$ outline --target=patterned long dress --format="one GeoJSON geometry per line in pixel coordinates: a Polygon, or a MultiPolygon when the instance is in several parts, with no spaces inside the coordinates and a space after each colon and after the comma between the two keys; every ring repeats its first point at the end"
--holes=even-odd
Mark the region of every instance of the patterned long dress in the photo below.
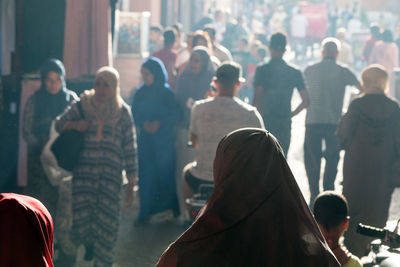
{"type": "MultiPolygon", "coordinates": [[[[84,244],[88,248],[93,249],[95,267],[112,266],[113,260],[113,252],[117,239],[119,223],[121,192],[123,178],[122,174],[125,169],[127,177],[137,177],[137,163],[135,133],[130,108],[124,103],[119,121],[113,127],[104,125],[103,130],[102,140],[96,141],[97,120],[86,113],[84,118],[91,123],[85,134],[84,147],[78,164],[73,171],[72,192],[72,204],[73,222],[71,238],[76,245],[84,244]]],[[[75,102],[56,122],[56,130],[60,133],[66,122],[80,119],[79,112],[75,102]]]]}

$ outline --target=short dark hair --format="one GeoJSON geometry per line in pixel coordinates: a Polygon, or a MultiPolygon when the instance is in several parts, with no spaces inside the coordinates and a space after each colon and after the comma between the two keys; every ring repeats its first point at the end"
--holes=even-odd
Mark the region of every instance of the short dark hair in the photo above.
{"type": "Polygon", "coordinates": [[[394,42],[393,41],[393,35],[391,31],[389,30],[384,30],[384,32],[382,34],[382,41],[386,43],[394,42]]]}
{"type": "Polygon", "coordinates": [[[164,46],[168,47],[173,45],[175,41],[176,37],[175,30],[172,28],[167,28],[164,32],[163,37],[164,35],[164,46]]]}
{"type": "Polygon", "coordinates": [[[332,228],[336,227],[346,220],[348,216],[348,204],[346,199],[344,196],[333,191],[325,191],[317,196],[314,202],[314,214],[316,221],[328,231],[332,228]]]}
{"type": "Polygon", "coordinates": [[[231,86],[242,80],[242,70],[241,66],[237,63],[232,61],[227,61],[229,62],[225,62],[217,69],[216,74],[216,81],[224,86],[231,86]]]}
{"type": "Polygon", "coordinates": [[[375,24],[372,24],[370,27],[370,29],[371,35],[377,39],[380,39],[381,37],[381,30],[379,26],[375,24]]]}
{"type": "Polygon", "coordinates": [[[214,40],[216,35],[216,31],[213,25],[209,24],[208,24],[204,26],[203,31],[207,32],[209,36],[212,40],[214,40]]]}
{"type": "Polygon", "coordinates": [[[269,46],[270,49],[280,52],[284,52],[286,48],[287,43],[287,39],[285,34],[280,32],[273,34],[270,39],[269,46]]]}
{"type": "Polygon", "coordinates": [[[162,26],[155,25],[150,27],[150,31],[152,31],[162,33],[163,31],[163,30],[162,26]]]}
{"type": "Polygon", "coordinates": [[[239,41],[245,44],[246,45],[248,45],[249,42],[247,37],[241,37],[239,41]]]}

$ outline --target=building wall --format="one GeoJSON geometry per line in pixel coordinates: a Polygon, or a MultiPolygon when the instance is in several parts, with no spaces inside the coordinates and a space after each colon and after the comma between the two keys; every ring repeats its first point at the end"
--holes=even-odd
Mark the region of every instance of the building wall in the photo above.
{"type": "Polygon", "coordinates": [[[161,24],[161,6],[162,8],[161,1],[163,0],[148,0],[142,1],[134,0],[130,0],[130,10],[134,12],[138,12],[149,11],[151,12],[150,24],[153,25],[161,24]]]}

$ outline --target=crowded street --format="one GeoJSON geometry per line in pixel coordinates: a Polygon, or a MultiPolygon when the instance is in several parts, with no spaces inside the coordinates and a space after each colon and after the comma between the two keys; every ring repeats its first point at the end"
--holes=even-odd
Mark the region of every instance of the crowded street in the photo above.
{"type": "Polygon", "coordinates": [[[0,0],[0,267],[148,267],[257,267],[261,266],[400,267],[400,0],[312,0],[44,0],[38,1],[0,0]]]}

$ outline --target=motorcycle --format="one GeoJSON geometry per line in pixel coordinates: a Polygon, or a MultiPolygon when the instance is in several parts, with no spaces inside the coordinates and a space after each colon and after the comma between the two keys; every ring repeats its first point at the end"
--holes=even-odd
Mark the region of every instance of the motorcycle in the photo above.
{"type": "Polygon", "coordinates": [[[398,233],[398,231],[400,220],[399,220],[396,227],[394,231],[374,227],[361,224],[362,223],[358,224],[357,231],[360,234],[371,237],[378,238],[370,243],[370,253],[366,256],[361,259],[361,261],[364,267],[400,267],[400,236],[398,233]]]}
{"type": "Polygon", "coordinates": [[[197,193],[193,194],[190,198],[188,198],[185,200],[189,207],[189,213],[191,221],[193,222],[196,218],[198,214],[205,204],[213,192],[214,188],[214,185],[206,184],[201,184],[197,193]]]}

